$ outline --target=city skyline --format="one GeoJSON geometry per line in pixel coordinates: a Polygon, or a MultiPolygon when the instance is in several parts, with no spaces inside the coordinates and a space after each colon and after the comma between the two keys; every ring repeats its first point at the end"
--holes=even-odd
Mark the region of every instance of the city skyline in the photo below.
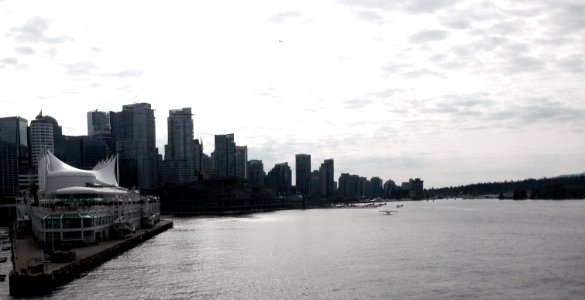
{"type": "Polygon", "coordinates": [[[335,181],[342,172],[398,181],[421,177],[428,188],[479,182],[548,177],[585,171],[585,106],[583,82],[585,78],[583,5],[575,1],[550,2],[474,1],[394,1],[342,0],[316,3],[300,1],[288,4],[267,1],[206,3],[177,2],[172,5],[150,2],[101,2],[97,5],[63,2],[0,2],[0,80],[7,83],[0,92],[1,117],[18,116],[31,121],[40,111],[57,119],[65,135],[87,135],[86,112],[118,110],[131,102],[149,102],[155,111],[156,145],[161,154],[168,140],[165,122],[169,110],[191,106],[195,139],[201,137],[206,154],[214,151],[214,135],[234,133],[237,145],[248,145],[248,159],[262,160],[266,170],[279,163],[288,162],[294,174],[296,153],[311,154],[313,167],[328,158],[335,158],[335,181]]]}

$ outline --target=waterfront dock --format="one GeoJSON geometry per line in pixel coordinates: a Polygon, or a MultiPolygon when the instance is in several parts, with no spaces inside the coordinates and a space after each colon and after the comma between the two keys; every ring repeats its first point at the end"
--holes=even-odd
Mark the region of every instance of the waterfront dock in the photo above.
{"type": "Polygon", "coordinates": [[[91,246],[70,249],[74,256],[72,261],[64,263],[54,262],[45,257],[45,252],[40,248],[31,235],[27,235],[20,239],[14,239],[12,244],[14,270],[10,274],[9,279],[10,295],[16,297],[26,297],[46,294],[56,287],[67,283],[93,268],[149,239],[157,234],[173,227],[172,221],[162,220],[152,228],[146,229],[139,229],[129,237],[122,239],[105,241],[91,246]]]}

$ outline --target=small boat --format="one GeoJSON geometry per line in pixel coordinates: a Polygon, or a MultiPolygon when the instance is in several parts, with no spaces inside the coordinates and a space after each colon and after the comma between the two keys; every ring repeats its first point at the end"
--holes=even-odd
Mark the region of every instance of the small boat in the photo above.
{"type": "Polygon", "coordinates": [[[0,263],[5,263],[7,261],[7,257],[0,257],[0,263]]]}
{"type": "Polygon", "coordinates": [[[4,248],[3,246],[1,250],[3,251],[6,251],[11,249],[11,246],[4,246],[4,248]]]}

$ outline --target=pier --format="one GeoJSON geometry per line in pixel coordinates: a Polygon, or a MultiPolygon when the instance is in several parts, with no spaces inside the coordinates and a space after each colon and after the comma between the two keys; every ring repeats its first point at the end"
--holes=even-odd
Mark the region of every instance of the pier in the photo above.
{"type": "Polygon", "coordinates": [[[33,239],[30,234],[20,239],[13,239],[12,251],[14,268],[9,277],[9,283],[10,295],[16,297],[27,297],[40,295],[48,293],[56,287],[63,285],[78,277],[83,273],[90,270],[162,232],[172,228],[174,222],[167,220],[162,220],[152,228],[136,230],[134,234],[124,239],[104,241],[98,244],[85,247],[73,248],[67,253],[72,256],[72,260],[68,262],[55,262],[55,257],[51,260],[46,259],[44,252],[33,239]]]}

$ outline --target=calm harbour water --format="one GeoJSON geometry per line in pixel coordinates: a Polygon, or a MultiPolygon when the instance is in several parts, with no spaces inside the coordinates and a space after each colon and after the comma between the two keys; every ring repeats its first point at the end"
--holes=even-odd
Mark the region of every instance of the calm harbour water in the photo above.
{"type": "Polygon", "coordinates": [[[488,200],[445,200],[432,202],[401,202],[405,208],[395,209],[395,203],[389,203],[388,207],[399,212],[389,216],[376,209],[320,209],[281,211],[236,217],[192,218],[174,218],[174,228],[119,256],[43,298],[58,299],[181,299],[203,298],[288,299],[306,298],[341,299],[413,299],[463,299],[476,298],[499,299],[583,299],[585,295],[585,201],[510,201],[488,200]]]}

